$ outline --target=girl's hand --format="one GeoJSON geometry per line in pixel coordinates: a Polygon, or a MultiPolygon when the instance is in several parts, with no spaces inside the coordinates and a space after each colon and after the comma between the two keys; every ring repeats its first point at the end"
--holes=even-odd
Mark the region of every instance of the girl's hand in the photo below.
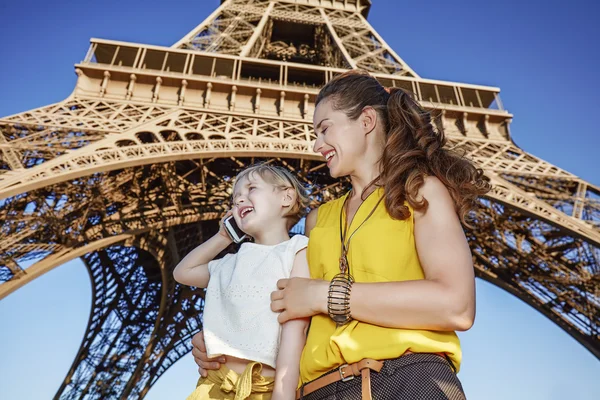
{"type": "Polygon", "coordinates": [[[218,358],[208,358],[204,340],[203,331],[201,331],[194,335],[192,339],[192,343],[193,347],[192,352],[194,359],[199,368],[198,370],[202,377],[207,377],[207,370],[217,370],[221,367],[221,363],[225,363],[226,361],[225,355],[218,358]]]}
{"type": "Polygon", "coordinates": [[[233,241],[229,235],[224,225],[224,223],[225,219],[233,214],[233,210],[228,210],[219,223],[219,228],[218,235],[220,235],[226,239],[231,242],[233,242],[233,241]]]}
{"type": "Polygon", "coordinates": [[[280,279],[277,284],[279,290],[271,293],[271,309],[275,312],[280,312],[278,319],[279,323],[284,323],[289,320],[309,317],[321,313],[327,313],[327,301],[329,282],[315,279],[300,278],[280,279]]]}

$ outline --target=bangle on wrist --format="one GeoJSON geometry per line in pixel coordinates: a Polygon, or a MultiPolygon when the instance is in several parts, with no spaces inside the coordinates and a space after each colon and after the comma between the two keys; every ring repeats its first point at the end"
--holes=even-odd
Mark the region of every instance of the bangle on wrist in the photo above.
{"type": "Polygon", "coordinates": [[[350,309],[350,296],[352,285],[354,282],[353,278],[349,275],[344,273],[340,273],[335,276],[330,283],[328,294],[327,309],[329,317],[339,326],[346,324],[352,320],[350,309]]]}

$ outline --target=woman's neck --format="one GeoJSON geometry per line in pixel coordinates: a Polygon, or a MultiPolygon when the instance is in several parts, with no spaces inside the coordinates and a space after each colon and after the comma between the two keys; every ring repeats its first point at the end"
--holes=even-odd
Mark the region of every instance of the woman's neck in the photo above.
{"type": "Polygon", "coordinates": [[[370,185],[381,175],[381,162],[385,146],[385,135],[378,131],[371,135],[367,144],[367,149],[360,160],[357,161],[354,171],[350,176],[353,192],[353,196],[362,196],[363,200],[369,194],[376,189],[376,185],[370,185]],[[363,195],[366,188],[367,190],[363,195]]]}
{"type": "Polygon", "coordinates": [[[380,175],[379,166],[379,162],[370,167],[366,165],[364,165],[356,169],[356,172],[350,175],[353,193],[352,197],[357,196],[362,197],[363,199],[376,189],[376,185],[372,184],[380,175]],[[366,188],[367,190],[363,196],[363,190],[364,192],[366,188]]]}

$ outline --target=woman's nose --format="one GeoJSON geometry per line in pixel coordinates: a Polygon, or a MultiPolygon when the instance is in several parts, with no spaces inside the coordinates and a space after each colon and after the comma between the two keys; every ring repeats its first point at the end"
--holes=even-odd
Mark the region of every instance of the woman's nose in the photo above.
{"type": "Polygon", "coordinates": [[[317,154],[322,146],[322,140],[320,139],[320,135],[317,135],[317,138],[314,143],[313,148],[313,152],[317,152],[317,154]]]}

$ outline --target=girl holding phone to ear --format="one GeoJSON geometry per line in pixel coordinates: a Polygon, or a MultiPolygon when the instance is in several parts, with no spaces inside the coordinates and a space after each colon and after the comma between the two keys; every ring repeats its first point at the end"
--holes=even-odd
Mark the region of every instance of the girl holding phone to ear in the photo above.
{"type": "Polygon", "coordinates": [[[288,231],[302,216],[308,203],[304,188],[287,169],[263,164],[245,169],[236,178],[233,191],[233,206],[222,222],[218,233],[188,254],[174,269],[174,279],[180,283],[207,289],[204,312],[204,332],[208,354],[212,357],[228,357],[222,366],[199,380],[196,388],[187,400],[215,399],[294,400],[298,382],[300,356],[305,340],[307,319],[299,319],[280,325],[277,319],[278,314],[270,309],[270,295],[278,280],[293,277],[309,277],[306,255],[307,238],[303,235],[289,236],[288,231]],[[255,242],[242,244],[238,252],[216,260],[213,259],[234,241],[241,241],[244,235],[251,236],[255,242]]]}

